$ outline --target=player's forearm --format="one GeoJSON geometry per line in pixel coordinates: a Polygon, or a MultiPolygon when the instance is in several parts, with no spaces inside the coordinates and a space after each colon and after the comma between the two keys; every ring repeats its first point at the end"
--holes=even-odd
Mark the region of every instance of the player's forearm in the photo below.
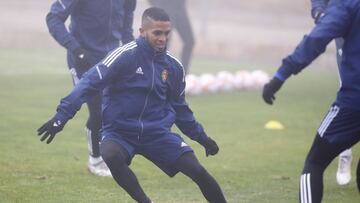
{"type": "Polygon", "coordinates": [[[64,21],[54,14],[53,13],[49,13],[46,17],[46,22],[50,33],[55,40],[61,45],[68,50],[72,52],[76,50],[75,49],[80,47],[80,45],[77,41],[68,31],[65,26],[64,21]]]}
{"type": "Polygon", "coordinates": [[[350,14],[348,13],[347,9],[342,7],[338,5],[333,5],[326,10],[326,14],[319,22],[310,33],[309,35],[305,36],[296,48],[293,53],[284,59],[282,64],[278,71],[286,80],[291,74],[297,74],[314,60],[321,54],[324,52],[328,44],[334,39],[343,36],[349,25],[349,18],[350,14]]]}
{"type": "Polygon", "coordinates": [[[72,91],[69,95],[62,99],[57,109],[57,116],[61,119],[67,120],[72,118],[80,109],[83,103],[88,101],[106,86],[110,73],[107,68],[100,69],[98,65],[96,65],[83,75],[82,79],[76,85],[72,91]]]}
{"type": "Polygon", "coordinates": [[[181,130],[181,132],[191,139],[198,142],[205,139],[207,136],[201,124],[200,124],[194,120],[192,121],[182,121],[178,120],[175,122],[177,127],[181,130]]]}
{"type": "Polygon", "coordinates": [[[283,78],[283,79],[287,79],[289,77],[293,74],[297,74],[298,73],[307,66],[321,54],[325,51],[326,45],[333,39],[329,38],[322,39],[320,38],[314,38],[307,36],[306,36],[301,43],[300,43],[292,54],[285,58],[283,60],[282,64],[279,69],[278,72],[283,78]]]}

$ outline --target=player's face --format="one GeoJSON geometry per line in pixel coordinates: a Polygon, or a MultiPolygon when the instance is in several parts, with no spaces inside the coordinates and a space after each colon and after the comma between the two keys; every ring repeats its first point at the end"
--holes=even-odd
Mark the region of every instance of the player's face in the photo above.
{"type": "Polygon", "coordinates": [[[168,41],[170,36],[171,29],[171,25],[170,21],[153,21],[145,28],[140,28],[140,30],[141,36],[145,37],[145,38],[156,52],[161,52],[165,50],[168,41]]]}

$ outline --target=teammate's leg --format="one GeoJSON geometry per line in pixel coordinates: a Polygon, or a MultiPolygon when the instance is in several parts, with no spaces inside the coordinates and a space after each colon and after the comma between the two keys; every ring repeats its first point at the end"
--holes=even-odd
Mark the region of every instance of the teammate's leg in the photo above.
{"type": "MultiPolygon", "coordinates": [[[[346,150],[339,155],[338,168],[336,175],[336,179],[338,184],[343,185],[347,184],[350,182],[351,178],[351,165],[352,157],[351,148],[347,150],[346,150]]],[[[337,38],[335,39],[336,51],[337,49],[336,56],[337,64],[340,70],[342,58],[342,48],[344,43],[344,39],[342,38],[337,38]]]]}
{"type": "MultiPolygon", "coordinates": [[[[87,103],[88,108],[89,112],[89,117],[86,124],[85,130],[87,138],[88,144],[89,159],[88,162],[88,170],[95,175],[102,176],[112,176],[108,168],[105,163],[102,159],[100,155],[99,144],[100,137],[99,133],[101,126],[101,92],[100,92],[87,103]]],[[[67,57],[68,61],[68,65],[70,68],[69,70],[72,76],[73,84],[76,85],[80,80],[82,76],[90,67],[83,67],[77,62],[75,57],[69,51],[67,57]]],[[[94,58],[92,64],[97,63],[94,58]]]]}
{"type": "Polygon", "coordinates": [[[181,62],[184,68],[186,73],[190,72],[188,71],[195,42],[194,36],[189,17],[188,16],[186,5],[185,6],[186,1],[183,0],[179,1],[157,0],[148,0],[151,5],[163,8],[170,16],[172,23],[174,27],[177,31],[182,41],[183,45],[181,53],[181,62]]]}
{"type": "Polygon", "coordinates": [[[194,36],[189,17],[188,16],[187,10],[186,8],[185,1],[181,1],[184,3],[178,8],[172,8],[174,9],[173,13],[174,17],[172,20],[173,24],[179,35],[183,43],[183,46],[181,54],[181,62],[184,67],[186,73],[188,73],[193,50],[195,42],[194,36]]]}
{"type": "Polygon", "coordinates": [[[89,112],[89,117],[86,124],[86,128],[85,128],[88,141],[89,160],[88,165],[89,171],[96,175],[103,176],[112,176],[108,168],[102,159],[100,155],[100,151],[99,146],[100,136],[99,132],[101,128],[101,92],[88,101],[87,104],[89,112]]]}
{"type": "Polygon", "coordinates": [[[193,152],[187,152],[178,158],[174,165],[174,167],[184,174],[192,179],[199,187],[205,198],[211,203],[222,203],[226,202],[225,198],[222,192],[220,187],[216,181],[206,170],[198,161],[193,152]]]}
{"type": "Polygon", "coordinates": [[[89,153],[90,156],[95,157],[99,157],[100,155],[99,143],[100,139],[99,133],[101,126],[101,98],[100,94],[99,94],[89,100],[87,103],[88,108],[89,112],[89,117],[86,124],[86,130],[89,143],[88,147],[89,153]]]}
{"type": "Polygon", "coordinates": [[[102,140],[100,147],[101,154],[104,160],[108,166],[111,172],[114,179],[117,183],[120,186],[135,200],[140,203],[151,203],[151,201],[146,195],[140,185],[135,175],[132,171],[128,166],[127,161],[129,160],[129,156],[125,148],[119,144],[111,140],[102,140]]]}
{"type": "Polygon", "coordinates": [[[331,162],[340,152],[346,148],[342,146],[330,144],[326,139],[322,138],[317,134],[314,141],[312,146],[306,158],[305,164],[300,180],[299,202],[303,203],[308,202],[316,203],[320,203],[322,199],[323,193],[323,173],[327,167],[331,162]]]}

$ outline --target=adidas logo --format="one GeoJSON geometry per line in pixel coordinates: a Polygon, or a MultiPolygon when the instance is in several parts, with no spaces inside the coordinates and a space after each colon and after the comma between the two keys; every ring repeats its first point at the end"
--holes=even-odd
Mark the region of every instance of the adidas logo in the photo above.
{"type": "Polygon", "coordinates": [[[181,145],[181,147],[185,147],[189,145],[184,142],[182,142],[181,145]]]}
{"type": "Polygon", "coordinates": [[[138,67],[136,71],[137,74],[139,74],[143,75],[144,74],[141,67],[138,67]]]}
{"type": "Polygon", "coordinates": [[[61,121],[59,119],[57,122],[56,120],[53,124],[53,127],[59,127],[61,125],[61,121]]]}

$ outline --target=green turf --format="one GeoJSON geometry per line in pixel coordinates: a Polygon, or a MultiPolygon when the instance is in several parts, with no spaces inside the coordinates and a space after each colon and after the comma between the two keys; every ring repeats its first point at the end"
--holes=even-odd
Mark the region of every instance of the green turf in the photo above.
{"type": "MultiPolygon", "coordinates": [[[[312,68],[297,77],[291,78],[278,95],[275,106],[265,105],[261,99],[259,91],[237,92],[187,98],[199,121],[203,123],[209,135],[217,141],[220,147],[220,152],[217,156],[206,158],[203,150],[197,143],[189,141],[195,150],[200,161],[219,182],[229,202],[236,203],[244,202],[255,203],[282,203],[297,202],[298,180],[306,154],[321,120],[334,98],[338,83],[337,75],[334,71],[316,70],[312,68]],[[270,131],[263,128],[264,124],[270,119],[277,119],[285,125],[285,131],[270,131]]],[[[87,155],[87,146],[83,128],[87,115],[86,108],[82,109],[50,146],[40,143],[35,131],[41,124],[52,116],[59,101],[71,88],[71,80],[66,72],[63,53],[55,51],[0,51],[0,158],[0,202],[117,202],[122,203],[133,202],[127,194],[110,178],[95,177],[89,174],[86,167],[87,155]]],[[[133,161],[131,167],[137,175],[146,192],[156,203],[198,203],[205,202],[195,184],[181,174],[171,179],[144,158],[137,156],[133,161]]],[[[338,202],[351,203],[360,201],[354,178],[348,186],[337,186],[335,179],[336,163],[333,162],[325,173],[325,188],[324,203],[338,202]]],[[[221,62],[208,62],[204,60],[194,60],[194,73],[200,73],[207,69],[215,72],[229,66],[233,71],[237,64],[226,64],[222,67],[221,62]]],[[[356,160],[360,152],[359,147],[355,147],[353,152],[356,160]]],[[[353,178],[355,175],[355,164],[353,164],[353,178]]]]}

